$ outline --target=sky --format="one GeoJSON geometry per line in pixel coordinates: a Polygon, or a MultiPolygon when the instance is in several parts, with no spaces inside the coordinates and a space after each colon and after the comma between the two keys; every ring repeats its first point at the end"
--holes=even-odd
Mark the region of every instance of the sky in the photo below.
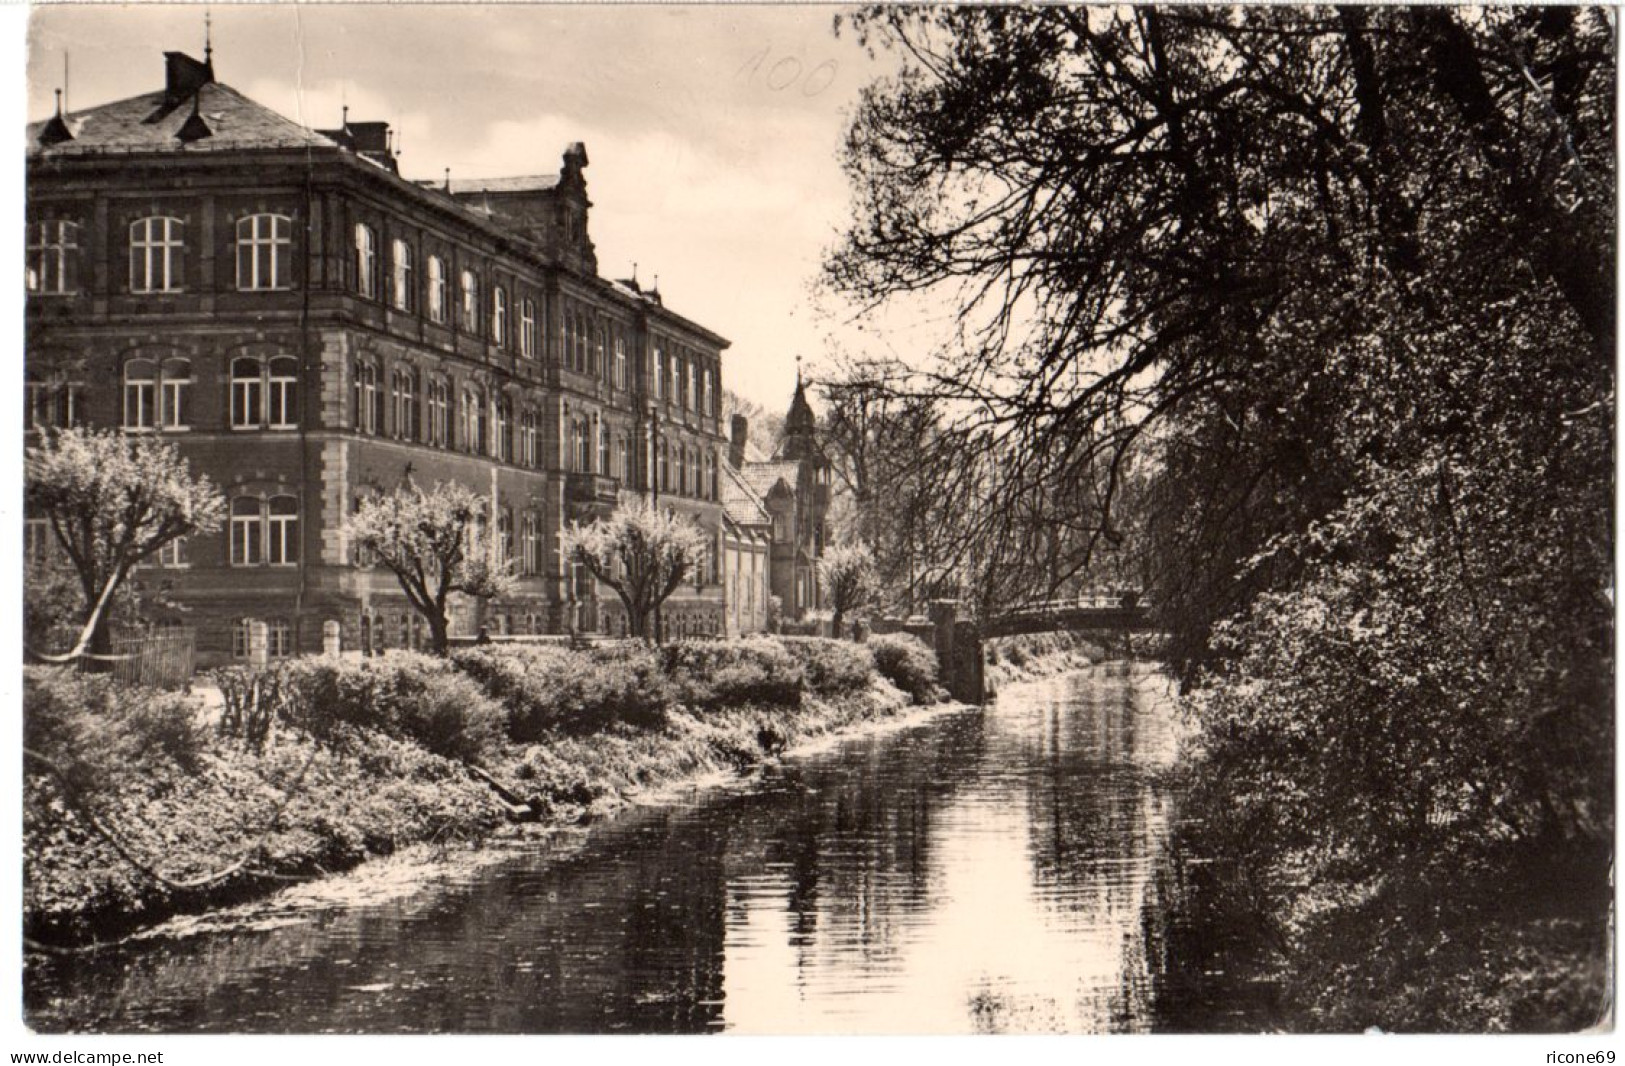
{"type": "MultiPolygon", "coordinates": [[[[783,411],[793,389],[798,354],[816,369],[833,326],[815,314],[809,289],[821,256],[848,215],[849,194],[836,154],[861,87],[888,68],[831,28],[837,7],[817,5],[395,5],[216,5],[210,10],[216,78],[308,127],[336,128],[346,102],[352,121],[387,120],[397,132],[402,172],[407,178],[484,177],[557,172],[565,145],[580,140],[587,146],[591,228],[602,276],[657,280],[666,305],[734,342],[724,357],[724,385],[768,410],[783,411]]],[[[77,110],[162,88],[164,50],[203,56],[205,7],[197,5],[75,5],[35,7],[29,23],[28,118],[48,118],[68,59],[68,107],[77,110]]]]}

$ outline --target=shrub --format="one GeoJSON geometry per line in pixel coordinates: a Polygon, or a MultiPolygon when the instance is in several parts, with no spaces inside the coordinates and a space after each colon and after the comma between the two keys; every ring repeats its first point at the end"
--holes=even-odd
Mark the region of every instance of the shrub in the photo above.
{"type": "Polygon", "coordinates": [[[647,729],[663,728],[673,695],[656,652],[633,644],[587,652],[547,646],[476,647],[455,652],[453,662],[507,707],[509,736],[517,742],[533,742],[554,731],[580,732],[606,729],[619,723],[647,729]]]}
{"type": "Polygon", "coordinates": [[[290,697],[281,702],[287,720],[320,739],[334,740],[339,724],[374,730],[415,742],[436,755],[467,760],[485,757],[502,740],[507,716],[502,706],[485,695],[478,684],[459,673],[443,659],[406,651],[393,651],[379,658],[351,660],[328,657],[301,660],[283,667],[283,683],[290,697]]]}
{"type": "Polygon", "coordinates": [[[918,638],[904,634],[873,636],[869,642],[876,669],[899,689],[906,693],[918,704],[935,703],[940,693],[938,682],[938,660],[933,650],[918,638]]]}
{"type": "Polygon", "coordinates": [[[867,646],[819,637],[781,637],[780,642],[793,659],[801,665],[807,690],[820,695],[836,695],[860,689],[868,685],[874,673],[875,661],[867,646]]]}
{"type": "Polygon", "coordinates": [[[804,676],[802,667],[779,642],[765,636],[732,641],[700,641],[675,643],[664,648],[664,663],[680,702],[693,709],[706,710],[753,704],[792,708],[800,705],[804,676]]]}
{"type": "Polygon", "coordinates": [[[118,684],[108,675],[85,675],[66,667],[26,667],[24,671],[24,743],[28,750],[49,759],[71,787],[86,789],[100,788],[113,776],[159,757],[190,771],[197,769],[203,738],[199,722],[200,702],[190,695],[118,684]]]}

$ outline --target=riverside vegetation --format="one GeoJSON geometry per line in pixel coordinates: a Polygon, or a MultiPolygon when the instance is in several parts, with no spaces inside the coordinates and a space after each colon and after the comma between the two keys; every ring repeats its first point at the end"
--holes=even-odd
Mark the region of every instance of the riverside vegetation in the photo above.
{"type": "Polygon", "coordinates": [[[175,914],[245,899],[412,845],[467,845],[491,834],[518,815],[562,825],[611,810],[641,789],[749,767],[803,740],[941,700],[934,653],[914,637],[883,635],[863,645],[822,639],[762,637],[725,642],[683,642],[660,648],[631,643],[578,651],[556,646],[478,646],[442,658],[395,650],[373,659],[309,658],[257,670],[236,666],[215,673],[225,704],[212,721],[194,696],[114,685],[110,679],[51,666],[25,669],[24,929],[33,944],[60,946],[119,935],[175,914]]]}

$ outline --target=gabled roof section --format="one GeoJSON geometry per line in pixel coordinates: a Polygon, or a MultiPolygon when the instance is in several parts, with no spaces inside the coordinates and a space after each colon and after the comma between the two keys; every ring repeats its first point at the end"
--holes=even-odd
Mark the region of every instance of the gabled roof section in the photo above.
{"type": "Polygon", "coordinates": [[[763,499],[770,495],[778,483],[782,481],[789,490],[793,491],[799,482],[800,464],[792,461],[770,461],[768,462],[746,462],[740,472],[741,476],[750,489],[763,499]]]}
{"type": "Polygon", "coordinates": [[[195,108],[211,135],[188,142],[178,136],[195,111],[191,100],[180,106],[161,90],[63,116],[72,139],[42,145],[41,136],[50,120],[27,126],[27,151],[29,158],[158,153],[190,154],[263,148],[337,148],[336,142],[307,129],[220,83],[207,83],[196,90],[195,108]]]}
{"type": "Polygon", "coordinates": [[[725,516],[740,526],[766,525],[771,523],[771,518],[760,495],[753,490],[741,474],[729,464],[723,463],[721,467],[723,476],[719,488],[725,516]]]}

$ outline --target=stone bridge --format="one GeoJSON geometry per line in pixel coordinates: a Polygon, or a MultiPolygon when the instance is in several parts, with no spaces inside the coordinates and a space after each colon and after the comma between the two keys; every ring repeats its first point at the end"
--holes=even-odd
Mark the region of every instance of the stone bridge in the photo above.
{"type": "Polygon", "coordinates": [[[939,677],[953,699],[968,703],[984,703],[986,696],[983,641],[999,637],[1044,632],[1119,632],[1127,634],[1152,628],[1147,607],[1126,597],[1083,597],[1071,600],[1034,603],[1014,608],[980,623],[961,617],[961,605],[956,601],[934,601],[930,606],[931,631],[928,637],[939,659],[939,677]]]}

